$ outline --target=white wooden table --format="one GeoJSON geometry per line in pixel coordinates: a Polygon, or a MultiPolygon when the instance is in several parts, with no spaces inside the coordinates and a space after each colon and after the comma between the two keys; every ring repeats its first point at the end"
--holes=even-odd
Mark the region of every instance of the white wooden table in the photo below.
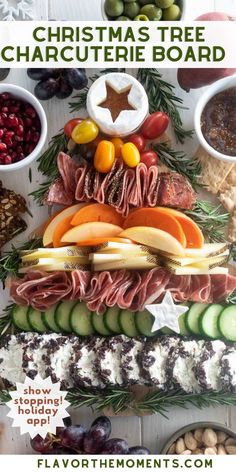
{"type": "MultiPolygon", "coordinates": [[[[191,408],[187,411],[175,408],[170,411],[169,421],[157,415],[145,417],[117,418],[112,418],[113,437],[125,437],[131,446],[139,444],[143,444],[150,448],[153,453],[159,452],[163,444],[172,433],[182,426],[198,420],[215,420],[228,425],[236,430],[236,408],[220,407],[216,409],[211,408],[201,411],[191,408]]],[[[101,20],[101,4],[100,0],[52,0],[36,0],[35,19],[80,20],[101,20]]],[[[6,416],[8,409],[0,406],[0,421],[4,426],[4,432],[0,440],[0,453],[10,454],[21,453],[31,453],[28,435],[20,436],[18,429],[11,427],[11,421],[6,416]]],[[[209,11],[226,11],[236,16],[236,0],[191,0],[187,0],[188,8],[187,12],[189,19],[193,19],[201,13],[209,11]]],[[[48,119],[49,129],[49,138],[55,134],[64,124],[70,115],[67,101],[52,100],[44,104],[48,119]]],[[[40,177],[34,168],[32,174],[32,184],[29,183],[28,174],[28,169],[12,175],[0,175],[5,185],[23,194],[27,198],[28,193],[38,186],[40,177]]],[[[184,121],[187,127],[193,127],[192,117],[196,99],[202,92],[196,91],[189,94],[178,92],[183,98],[191,111],[184,112],[184,121]]],[[[34,83],[27,78],[26,71],[12,69],[7,81],[23,86],[32,92],[34,83]]],[[[37,207],[31,200],[29,204],[34,218],[34,222],[28,217],[29,232],[47,217],[47,209],[37,207]]],[[[72,412],[73,422],[89,424],[94,417],[94,413],[89,409],[82,409],[72,412]]],[[[176,83],[176,70],[164,70],[163,75],[173,83],[176,83]]],[[[7,304],[8,294],[0,291],[0,308],[7,304]]],[[[186,144],[186,149],[191,153],[198,143],[192,139],[191,143],[186,144]]],[[[26,237],[25,235],[16,241],[16,245],[26,237]]],[[[10,0],[13,4],[15,0],[10,0]]]]}

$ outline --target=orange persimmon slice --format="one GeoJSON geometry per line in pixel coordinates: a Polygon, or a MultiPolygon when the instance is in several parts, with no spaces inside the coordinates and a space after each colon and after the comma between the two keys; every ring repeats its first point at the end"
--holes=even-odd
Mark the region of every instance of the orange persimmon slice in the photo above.
{"type": "Polygon", "coordinates": [[[80,209],[73,217],[71,223],[72,226],[77,226],[81,224],[92,222],[103,222],[112,224],[118,226],[123,226],[124,218],[112,207],[106,204],[93,203],[88,206],[90,207],[85,207],[80,209]]]}

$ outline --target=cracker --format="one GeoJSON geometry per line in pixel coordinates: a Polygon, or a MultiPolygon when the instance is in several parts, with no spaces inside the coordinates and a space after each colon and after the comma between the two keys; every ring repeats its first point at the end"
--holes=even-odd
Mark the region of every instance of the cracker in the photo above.
{"type": "Polygon", "coordinates": [[[234,210],[231,217],[229,222],[228,233],[228,241],[231,242],[235,242],[236,240],[236,209],[234,209],[234,210]]]}
{"type": "Polygon", "coordinates": [[[232,186],[231,186],[227,185],[229,186],[224,186],[224,191],[221,190],[223,189],[220,189],[219,198],[220,202],[229,213],[233,213],[236,205],[236,185],[232,186]]]}
{"type": "Polygon", "coordinates": [[[206,186],[207,190],[214,194],[217,194],[227,177],[233,168],[234,164],[218,160],[210,155],[200,146],[197,151],[195,156],[197,157],[200,162],[202,167],[202,171],[199,180],[202,184],[206,186]]]}

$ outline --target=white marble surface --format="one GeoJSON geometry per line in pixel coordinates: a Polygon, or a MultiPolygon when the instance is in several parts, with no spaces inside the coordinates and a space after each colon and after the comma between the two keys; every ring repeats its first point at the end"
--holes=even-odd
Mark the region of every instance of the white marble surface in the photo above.
{"type": "MultiPolygon", "coordinates": [[[[130,445],[143,444],[150,448],[153,453],[157,453],[171,434],[180,427],[194,421],[205,420],[214,420],[228,425],[236,429],[236,408],[219,407],[215,409],[211,408],[201,411],[191,408],[187,410],[171,408],[168,420],[157,415],[145,417],[117,418],[112,419],[113,437],[123,437],[128,439],[130,445]]],[[[101,20],[101,0],[35,0],[35,19],[82,20],[101,20]]],[[[6,417],[8,409],[0,406],[0,421],[4,426],[4,432],[0,439],[0,453],[12,454],[19,453],[31,453],[28,435],[20,436],[19,430],[11,427],[11,420],[6,417]]],[[[236,0],[191,0],[187,0],[187,15],[191,20],[201,13],[209,11],[227,11],[232,14],[236,15],[236,0]]],[[[61,128],[69,117],[69,109],[66,101],[52,100],[44,104],[49,124],[49,138],[61,128]]],[[[33,190],[38,184],[39,177],[34,167],[32,185],[28,179],[28,169],[9,176],[5,174],[0,176],[4,184],[27,196],[28,192],[33,190]]],[[[183,113],[184,122],[188,128],[192,126],[193,111],[197,98],[202,91],[191,92],[188,96],[185,92],[178,91],[179,95],[183,97],[190,110],[183,113]]],[[[8,81],[9,82],[24,86],[29,90],[33,89],[33,82],[28,79],[25,70],[19,71],[12,69],[8,81]]],[[[47,210],[36,206],[31,200],[30,207],[34,217],[34,222],[28,217],[29,231],[37,225],[47,217],[47,210]]],[[[92,410],[86,409],[72,411],[73,422],[89,424],[94,416],[92,410]]],[[[176,70],[165,70],[162,75],[171,82],[176,84],[176,70]]],[[[198,143],[194,140],[190,143],[186,144],[185,148],[191,153],[198,143]]],[[[6,293],[0,292],[0,304],[4,305],[7,301],[8,297],[6,293]]],[[[17,242],[23,240],[22,236],[17,242]]]]}

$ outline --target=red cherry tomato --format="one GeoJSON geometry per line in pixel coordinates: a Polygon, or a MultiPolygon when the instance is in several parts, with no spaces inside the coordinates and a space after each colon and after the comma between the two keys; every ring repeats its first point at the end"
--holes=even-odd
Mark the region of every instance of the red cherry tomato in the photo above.
{"type": "Polygon", "coordinates": [[[152,167],[150,166],[156,165],[158,164],[158,160],[159,160],[158,156],[156,152],[152,150],[149,150],[142,152],[140,156],[141,160],[141,162],[145,164],[147,168],[152,167]]]}
{"type": "Polygon", "coordinates": [[[75,127],[76,126],[84,120],[81,118],[74,118],[76,119],[72,119],[67,122],[64,127],[64,133],[70,140],[72,133],[72,132],[75,127]]]}
{"type": "Polygon", "coordinates": [[[145,149],[146,143],[145,139],[144,138],[141,134],[133,134],[128,138],[128,142],[131,142],[136,146],[139,151],[140,152],[141,152],[145,149]]]}
{"type": "Polygon", "coordinates": [[[168,116],[163,112],[158,111],[152,114],[147,118],[142,126],[140,131],[144,138],[149,139],[156,139],[162,135],[166,130],[169,124],[170,120],[168,116]]]}

